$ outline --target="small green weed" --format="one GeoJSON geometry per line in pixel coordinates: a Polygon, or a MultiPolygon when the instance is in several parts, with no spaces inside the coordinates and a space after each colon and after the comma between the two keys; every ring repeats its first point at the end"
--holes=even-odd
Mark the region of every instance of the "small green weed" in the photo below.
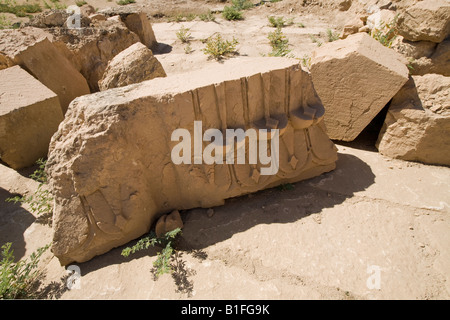
{"type": "Polygon", "coordinates": [[[275,28],[282,28],[288,25],[292,25],[293,23],[293,18],[291,18],[287,20],[284,17],[280,16],[282,17],[269,16],[268,19],[270,26],[274,27],[275,28]]]}
{"type": "Polygon", "coordinates": [[[116,2],[119,5],[126,5],[131,4],[137,2],[134,0],[120,0],[116,2]]]}
{"type": "Polygon", "coordinates": [[[39,4],[23,4],[19,5],[13,0],[0,0],[0,12],[5,13],[10,13],[14,14],[18,17],[24,17],[32,13],[42,12],[42,9],[39,4]]]}
{"type": "Polygon", "coordinates": [[[328,28],[326,33],[328,42],[332,42],[338,40],[339,40],[339,34],[335,32],[330,29],[329,30],[328,28]]]}
{"type": "Polygon", "coordinates": [[[213,13],[209,10],[207,13],[201,14],[199,16],[200,20],[207,22],[211,21],[215,21],[215,17],[213,13]]]}
{"type": "Polygon", "coordinates": [[[391,48],[392,45],[398,34],[398,30],[396,26],[397,24],[398,15],[396,15],[393,20],[387,23],[381,22],[379,28],[373,28],[370,33],[370,34],[374,39],[378,41],[383,45],[389,48],[391,48]]]}
{"type": "Polygon", "coordinates": [[[223,39],[219,33],[215,38],[210,37],[206,42],[206,47],[202,51],[211,58],[213,58],[220,61],[223,57],[237,53],[236,52],[236,47],[238,43],[239,43],[237,39],[233,37],[231,41],[223,39]]]}
{"type": "Polygon", "coordinates": [[[1,251],[0,272],[0,299],[20,299],[33,298],[35,297],[31,289],[39,274],[37,267],[43,253],[48,249],[50,245],[45,246],[32,253],[28,260],[20,260],[16,263],[14,263],[14,253],[10,246],[13,245],[9,242],[1,246],[2,253],[1,251]]]}
{"type": "Polygon", "coordinates": [[[183,43],[188,43],[190,40],[191,36],[190,29],[183,26],[176,32],[176,34],[177,38],[183,43]]]}
{"type": "Polygon", "coordinates": [[[148,249],[148,248],[157,246],[164,247],[161,251],[157,253],[157,258],[153,265],[155,269],[155,276],[158,277],[166,273],[171,273],[172,271],[171,259],[174,252],[174,243],[177,237],[177,236],[181,235],[181,228],[177,228],[173,230],[168,232],[161,238],[157,238],[155,233],[151,232],[148,236],[140,239],[134,246],[123,249],[121,253],[122,256],[126,257],[139,251],[148,249]]]}
{"type": "Polygon", "coordinates": [[[230,21],[238,20],[242,20],[243,19],[243,15],[242,12],[234,7],[230,6],[225,6],[223,11],[222,14],[223,18],[230,21]]]}
{"type": "Polygon", "coordinates": [[[274,31],[269,33],[268,36],[269,41],[272,48],[272,52],[268,54],[270,55],[268,56],[277,57],[284,57],[288,56],[291,51],[292,50],[288,49],[289,45],[289,41],[282,31],[281,28],[278,28],[274,31]]]}

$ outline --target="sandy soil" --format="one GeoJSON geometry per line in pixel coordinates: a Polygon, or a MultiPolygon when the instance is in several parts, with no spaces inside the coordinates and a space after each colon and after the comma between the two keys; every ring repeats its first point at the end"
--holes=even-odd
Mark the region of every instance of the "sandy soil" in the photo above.
{"type": "MultiPolygon", "coordinates": [[[[213,215],[207,213],[207,209],[195,209],[182,212],[185,227],[178,245],[175,273],[155,279],[152,272],[152,264],[156,259],[156,250],[149,250],[124,258],[119,254],[125,246],[113,250],[88,262],[77,265],[81,270],[80,288],[69,290],[67,286],[67,271],[50,252],[45,253],[41,265],[43,272],[40,289],[43,297],[65,299],[365,299],[450,299],[450,168],[434,166],[389,159],[378,154],[374,148],[372,138],[339,145],[339,159],[335,171],[295,184],[291,190],[272,189],[227,201],[225,205],[214,209],[213,215]]],[[[311,52],[317,45],[311,41],[311,33],[326,42],[325,33],[328,28],[339,30],[347,15],[336,10],[318,16],[318,8],[303,9],[287,1],[247,11],[244,21],[228,22],[217,16],[216,22],[167,22],[167,18],[153,18],[153,28],[160,44],[155,53],[168,75],[200,68],[206,64],[220,63],[206,58],[201,50],[202,40],[216,33],[239,39],[239,55],[258,56],[270,52],[266,34],[274,29],[268,26],[267,15],[275,14],[293,18],[294,24],[282,30],[289,38],[293,55],[300,59],[311,52]],[[192,53],[186,55],[184,46],[175,35],[182,25],[190,29],[192,53]]],[[[0,243],[12,242],[18,260],[51,241],[51,230],[44,217],[34,217],[27,207],[4,202],[11,194],[31,192],[36,185],[12,178],[0,180],[0,243]]],[[[166,1],[172,5],[163,7],[161,1],[139,1],[156,13],[165,10],[177,12],[197,2],[197,9],[224,5],[216,2],[184,1],[166,1]]],[[[110,6],[111,1],[87,1],[95,7],[110,6]]],[[[31,168],[21,172],[24,177],[33,172],[31,168]]]]}

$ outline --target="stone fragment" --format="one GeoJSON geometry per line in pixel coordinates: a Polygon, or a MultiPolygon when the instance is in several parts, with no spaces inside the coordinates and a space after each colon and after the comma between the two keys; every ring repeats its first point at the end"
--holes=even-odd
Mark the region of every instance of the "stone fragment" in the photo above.
{"type": "Polygon", "coordinates": [[[180,214],[178,210],[173,210],[171,214],[161,216],[158,220],[155,227],[155,232],[157,237],[159,238],[165,235],[167,232],[172,231],[178,228],[182,229],[183,227],[183,223],[180,214]]]}
{"type": "Polygon", "coordinates": [[[378,139],[377,146],[381,154],[394,158],[413,161],[417,161],[429,164],[450,165],[450,77],[434,74],[428,74],[423,76],[413,76],[394,97],[391,103],[382,129],[378,139]]]}
{"type": "Polygon", "coordinates": [[[446,76],[450,76],[450,40],[445,40],[437,45],[436,50],[429,56],[424,56],[418,59],[410,59],[411,71],[411,75],[424,75],[429,73],[433,73],[442,75],[446,76]]]}
{"type": "Polygon", "coordinates": [[[70,102],[75,98],[82,95],[90,93],[86,80],[49,40],[53,37],[48,32],[35,28],[28,27],[18,30],[0,30],[0,56],[4,56],[8,66],[19,65],[33,75],[43,84],[58,95],[63,113],[65,113],[70,102]]]}
{"type": "Polygon", "coordinates": [[[364,27],[364,23],[363,22],[360,18],[356,17],[353,18],[353,19],[349,21],[344,25],[342,33],[340,37],[341,39],[345,39],[346,38],[350,35],[353,34],[358,33],[360,28],[364,27]]]}
{"type": "MultiPolygon", "coordinates": [[[[287,183],[303,180],[334,169],[337,157],[336,148],[326,135],[322,122],[324,109],[314,90],[309,74],[302,70],[297,60],[282,58],[242,58],[229,60],[202,70],[160,78],[80,97],[73,102],[58,132],[53,136],[47,167],[50,189],[55,199],[53,226],[54,230],[52,251],[63,265],[74,261],[83,262],[145,234],[160,216],[169,212],[200,207],[209,208],[223,204],[226,199],[287,183]],[[272,165],[278,164],[279,170],[263,174],[270,165],[261,163],[261,155],[255,163],[249,163],[248,156],[243,164],[238,164],[230,157],[232,163],[199,162],[198,149],[205,154],[215,143],[195,143],[197,152],[189,153],[191,143],[181,154],[187,161],[176,165],[171,154],[177,159],[180,155],[176,148],[181,142],[171,135],[178,129],[192,137],[200,137],[193,121],[202,121],[200,131],[206,133],[207,129],[216,129],[226,135],[226,129],[271,129],[278,129],[279,134],[262,135],[259,144],[261,153],[267,145],[271,153],[272,165]],[[253,179],[255,171],[259,173],[257,180],[253,179]],[[277,136],[279,143],[278,153],[276,147],[277,136]]],[[[227,158],[219,136],[217,142],[217,161],[227,158]]],[[[248,140],[239,139],[239,150],[249,150],[248,140]]]]}
{"type": "Polygon", "coordinates": [[[153,48],[157,43],[151,24],[146,14],[142,12],[138,13],[133,13],[128,15],[124,18],[124,22],[128,29],[134,32],[138,35],[141,42],[149,48],[153,48]]]}
{"type": "Polygon", "coordinates": [[[352,4],[352,0],[340,0],[338,3],[338,7],[340,11],[345,11],[349,10],[352,4]]]}
{"type": "Polygon", "coordinates": [[[446,0],[424,0],[412,6],[408,7],[404,13],[399,16],[397,25],[399,33],[406,39],[412,41],[430,41],[438,43],[442,42],[447,37],[450,35],[450,1],[446,0]]]}
{"type": "Polygon", "coordinates": [[[51,137],[55,133],[58,128],[59,123],[63,120],[63,116],[58,97],[50,90],[29,74],[19,66],[14,66],[0,71],[0,159],[14,169],[18,169],[32,165],[40,158],[46,157],[51,137]]]}
{"type": "Polygon", "coordinates": [[[58,47],[63,55],[66,55],[75,67],[86,79],[92,92],[99,91],[98,82],[102,77],[109,61],[116,55],[133,44],[139,42],[139,38],[135,33],[131,31],[120,21],[120,17],[116,17],[102,22],[97,20],[94,28],[84,28],[80,30],[72,29],[53,29],[49,30],[54,37],[53,41],[56,47],[58,47]]]}
{"type": "Polygon", "coordinates": [[[401,55],[390,49],[385,47],[365,33],[359,33],[350,36],[345,39],[326,44],[315,50],[312,56],[311,74],[314,86],[326,110],[325,122],[329,136],[333,139],[348,141],[354,140],[360,133],[399,90],[408,79],[408,69],[405,64],[407,63],[401,55]]]}
{"type": "Polygon", "coordinates": [[[139,41],[126,49],[117,55],[109,62],[101,80],[99,82],[99,88],[101,91],[109,89],[128,85],[159,77],[165,77],[166,74],[160,62],[153,55],[152,51],[139,41]]]}

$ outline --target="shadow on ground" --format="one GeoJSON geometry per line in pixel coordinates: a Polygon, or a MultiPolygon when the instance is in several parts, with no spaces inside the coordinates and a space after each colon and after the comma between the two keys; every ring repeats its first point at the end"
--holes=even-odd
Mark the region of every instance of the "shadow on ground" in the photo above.
{"type": "Polygon", "coordinates": [[[35,221],[35,217],[28,211],[21,207],[19,203],[15,204],[12,202],[7,202],[4,200],[16,196],[0,187],[0,246],[8,242],[12,242],[12,249],[14,252],[15,261],[21,260],[25,253],[25,248],[24,233],[31,225],[35,221]]]}
{"type": "MultiPolygon", "coordinates": [[[[330,208],[342,203],[347,199],[352,197],[355,192],[362,191],[374,183],[375,177],[369,166],[357,157],[347,154],[339,154],[339,159],[335,170],[315,178],[296,183],[288,188],[278,187],[227,200],[224,206],[214,207],[214,213],[210,218],[207,214],[207,209],[200,208],[183,211],[181,215],[184,223],[183,235],[179,241],[177,249],[197,255],[204,255],[203,249],[216,243],[224,241],[230,238],[235,234],[245,231],[259,224],[286,223],[292,223],[315,213],[319,213],[325,208],[330,208]],[[348,180],[349,175],[358,178],[348,180]],[[333,191],[328,191],[331,185],[333,191]]],[[[112,250],[87,262],[78,264],[84,275],[107,266],[121,263],[146,256],[155,256],[158,251],[156,247],[140,251],[126,258],[121,255],[122,248],[136,244],[136,239],[123,246],[112,250]]]]}

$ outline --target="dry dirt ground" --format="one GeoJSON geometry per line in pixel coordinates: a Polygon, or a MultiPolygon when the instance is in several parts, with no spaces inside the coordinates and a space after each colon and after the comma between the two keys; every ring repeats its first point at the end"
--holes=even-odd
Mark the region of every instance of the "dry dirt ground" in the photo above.
{"type": "MultiPolygon", "coordinates": [[[[77,266],[81,273],[80,288],[67,289],[67,271],[49,251],[42,257],[41,297],[65,299],[361,299],[450,299],[450,168],[389,159],[378,154],[373,146],[373,139],[360,140],[353,143],[338,144],[339,158],[336,170],[321,176],[294,184],[292,188],[274,188],[227,201],[224,206],[214,208],[214,215],[208,214],[206,209],[195,209],[181,212],[185,226],[178,247],[174,273],[155,279],[152,270],[156,250],[141,251],[125,259],[120,254],[125,245],[77,266]]],[[[200,68],[206,64],[219,63],[209,59],[201,52],[202,40],[217,32],[230,38],[234,35],[239,41],[238,50],[240,55],[257,56],[271,52],[266,35],[274,29],[268,26],[267,16],[271,14],[294,18],[294,24],[283,29],[290,41],[292,54],[301,59],[317,46],[311,40],[311,33],[326,42],[326,29],[338,29],[346,21],[346,13],[326,9],[322,15],[320,7],[305,9],[296,6],[290,11],[292,0],[246,11],[244,21],[227,22],[218,15],[215,22],[194,21],[177,23],[167,21],[167,17],[153,20],[153,28],[160,44],[155,53],[168,75],[200,68]],[[186,55],[184,46],[174,34],[183,25],[190,29],[192,53],[186,55]]],[[[32,215],[26,207],[3,202],[10,194],[4,184],[0,186],[0,243],[12,242],[18,260],[51,241],[51,229],[43,219],[32,215]]],[[[146,1],[147,12],[178,11],[195,3],[196,10],[224,6],[217,2],[185,1],[146,1]]],[[[97,8],[111,6],[110,1],[87,1],[97,8]]],[[[25,176],[32,172],[32,168],[21,173],[25,176]]]]}

